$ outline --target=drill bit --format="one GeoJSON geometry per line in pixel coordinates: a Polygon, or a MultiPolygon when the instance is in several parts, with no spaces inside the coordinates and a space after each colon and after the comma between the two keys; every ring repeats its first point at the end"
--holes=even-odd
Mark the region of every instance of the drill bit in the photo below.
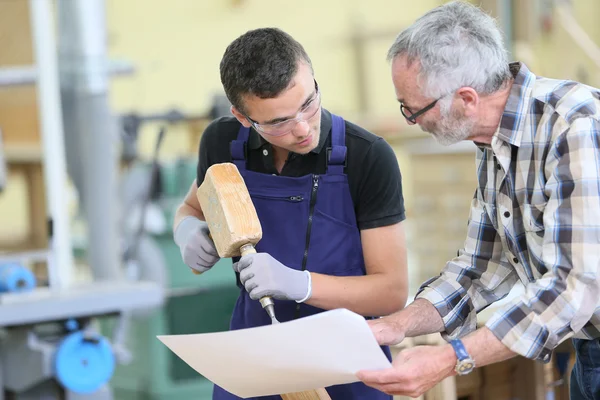
{"type": "Polygon", "coordinates": [[[274,303],[271,297],[264,297],[260,299],[260,302],[262,306],[270,317],[272,322],[272,324],[278,324],[279,322],[276,318],[274,307],[274,303]]]}

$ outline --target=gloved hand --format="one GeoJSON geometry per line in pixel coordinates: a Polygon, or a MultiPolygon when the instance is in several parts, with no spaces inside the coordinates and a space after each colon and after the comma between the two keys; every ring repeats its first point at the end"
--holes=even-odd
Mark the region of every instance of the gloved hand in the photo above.
{"type": "Polygon", "coordinates": [[[234,264],[234,269],[240,273],[240,280],[253,300],[257,300],[263,297],[268,296],[282,300],[293,300],[299,302],[307,301],[311,295],[311,277],[309,271],[300,271],[292,269],[284,265],[275,259],[268,253],[257,253],[243,256],[238,262],[234,264]]]}
{"type": "Polygon", "coordinates": [[[191,216],[183,219],[176,228],[174,234],[174,241],[179,246],[184,263],[193,269],[201,273],[207,271],[219,261],[219,257],[214,243],[209,236],[209,231],[207,223],[191,216]]]}

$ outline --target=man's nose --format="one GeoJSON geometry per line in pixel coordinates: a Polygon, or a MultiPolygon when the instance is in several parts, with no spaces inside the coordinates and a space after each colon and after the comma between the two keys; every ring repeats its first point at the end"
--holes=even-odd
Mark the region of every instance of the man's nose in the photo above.
{"type": "Polygon", "coordinates": [[[310,127],[307,121],[299,121],[296,125],[292,130],[293,135],[299,137],[307,136],[310,130],[310,127]]]}

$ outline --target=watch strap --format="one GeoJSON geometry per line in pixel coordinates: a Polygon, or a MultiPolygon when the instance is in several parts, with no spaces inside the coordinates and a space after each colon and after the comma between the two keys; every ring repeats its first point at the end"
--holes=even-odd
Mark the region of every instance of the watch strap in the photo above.
{"type": "Polygon", "coordinates": [[[464,345],[461,340],[457,339],[453,340],[451,340],[450,343],[452,346],[455,352],[458,359],[458,360],[462,360],[469,359],[470,357],[464,345]]]}

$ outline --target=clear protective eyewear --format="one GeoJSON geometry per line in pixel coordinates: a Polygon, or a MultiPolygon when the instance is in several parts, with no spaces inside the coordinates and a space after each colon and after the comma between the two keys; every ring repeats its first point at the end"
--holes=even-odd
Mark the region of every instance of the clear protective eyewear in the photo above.
{"type": "Polygon", "coordinates": [[[304,107],[298,113],[295,117],[280,122],[269,124],[261,124],[244,114],[245,117],[259,133],[271,136],[282,136],[292,131],[299,122],[311,120],[321,108],[321,97],[317,82],[315,81],[315,94],[304,107]]]}

